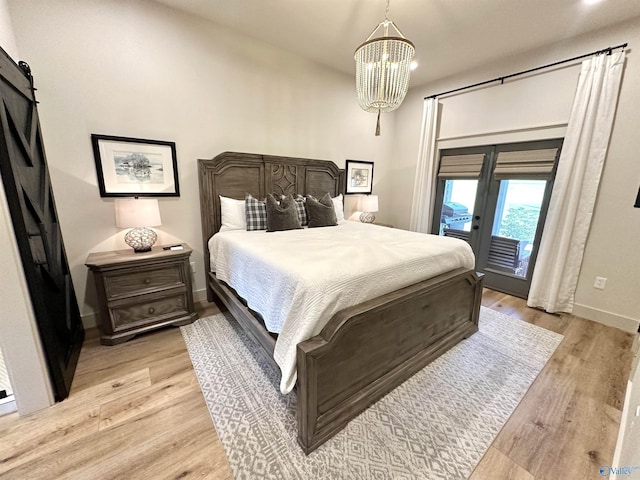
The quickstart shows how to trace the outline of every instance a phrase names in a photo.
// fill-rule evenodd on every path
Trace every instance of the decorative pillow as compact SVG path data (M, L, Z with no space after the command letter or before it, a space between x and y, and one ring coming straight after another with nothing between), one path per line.
M308 220L306 211L305 206L305 199L302 195L298 194L294 199L296 205L297 213L300 223L303 227L308 225Z
M257 199L248 193L245 199L246 230L267 230L267 220L266 203Z
M344 211L343 196L344 195L340 194L336 197L333 197L332 199L334 206L336 214L337 220L339 222L345 220Z
M328 226L333 226L337 225L337 218L334 204L329 194L327 193L319 200L312 196L307 196L305 204L308 221L308 227L310 228Z
M268 193L266 200L267 222L267 231L270 232L298 229L302 228L298 216L296 203L291 195L284 197L280 202L272 195Z
M221 211L221 226L220 231L241 229L246 230L245 204L245 200L238 200L226 197L220 196L219 195Z

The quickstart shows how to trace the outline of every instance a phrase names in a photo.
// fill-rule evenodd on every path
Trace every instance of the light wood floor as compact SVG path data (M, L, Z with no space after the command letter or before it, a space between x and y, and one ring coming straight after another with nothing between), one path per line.
M0 479L100 479L232 479L230 470L201 393L179 329L169 328L138 337L122 345L100 346L96 330L90 331L83 347L70 397L52 407L23 418L11 414L0 418ZM631 357L632 335L569 315L558 317L527 308L523 300L487 290L482 298L485 306L562 334L566 337L472 474L472 479L579 479L600 478L598 470L601 465L610 464L615 446ZM212 314L219 310L212 304L199 307L201 316Z

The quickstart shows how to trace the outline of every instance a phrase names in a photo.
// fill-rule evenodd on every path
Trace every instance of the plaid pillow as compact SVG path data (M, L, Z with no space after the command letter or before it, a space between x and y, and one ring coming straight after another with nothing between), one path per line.
M308 226L308 219L305 207L305 199L302 195L298 194L294 199L298 216L301 226Z
M255 198L252 195L248 194L245 198L245 209L247 230L267 230L267 222L266 203Z

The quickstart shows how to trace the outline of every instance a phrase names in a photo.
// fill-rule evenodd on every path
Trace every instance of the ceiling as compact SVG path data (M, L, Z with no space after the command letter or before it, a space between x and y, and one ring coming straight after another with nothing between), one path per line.
M640 0L391 0L389 17L415 45L418 68L412 72L411 86L419 85L508 56L534 49L609 26L640 15ZM297 54L351 75L355 75L353 54L357 46L364 41L385 16L385 0L155 0L172 7L192 13L233 29L246 35Z

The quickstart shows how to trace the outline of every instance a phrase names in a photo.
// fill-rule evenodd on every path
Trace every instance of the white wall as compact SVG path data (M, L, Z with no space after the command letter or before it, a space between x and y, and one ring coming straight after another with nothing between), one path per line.
M10 57L17 61L18 57L18 52L15 40L15 38L8 5L6 0L0 0L0 44L4 51L8 53Z
M96 306L94 286L84 264L88 252L127 248L114 225L113 200L100 198L90 140L91 133L176 141L181 197L159 200L163 225L158 230L160 243L186 242L195 250L192 260L197 262L195 290L204 290L204 278L196 159L212 157L226 150L328 159L343 167L346 159L375 161L374 193L380 194L380 221L386 221L390 209L389 172L385 160L392 148L393 116L384 117L383 136L374 137L375 117L358 109L353 78L240 35L212 23L149 1L134 1L9 0L18 47L30 65L38 88L39 110L55 196L77 296L86 324L91 324L88 316Z
M0 269L1 273L0 282L0 343L18 410L22 416L46 407L53 403L52 390L32 309L9 211L3 184L0 180ZM19 59L14 37L11 20L6 0L0 0L0 45L15 61Z
M636 113L640 101L640 58L633 47L640 44L640 17L618 26L513 58L506 59L500 63L411 90L396 117L395 160L392 166L392 189L405 194L396 196L392 207L395 215L392 222L408 228L419 139L423 98L440 92L534 67L629 41L631 50L628 56L616 117L575 298L574 314L633 331L640 320L640 303L637 298L640 284L640 251L637 246L640 235L640 209L632 208L640 181L640 164L637 159L640 148L640 116ZM554 70L551 74L539 74L507 84L488 87L474 93L461 94L442 100L443 146L456 146L550 138L562 132L567 121L579 71L576 65ZM609 278L604 291L592 288L595 275Z

